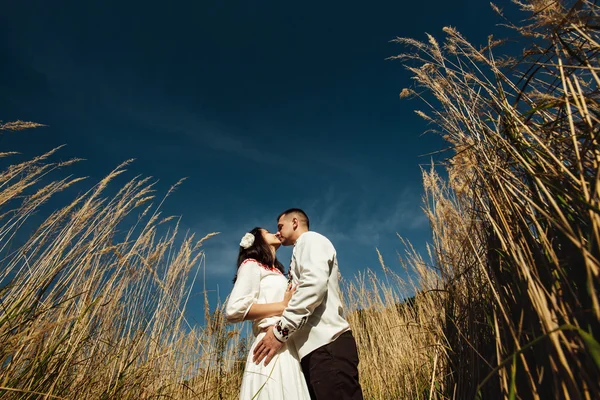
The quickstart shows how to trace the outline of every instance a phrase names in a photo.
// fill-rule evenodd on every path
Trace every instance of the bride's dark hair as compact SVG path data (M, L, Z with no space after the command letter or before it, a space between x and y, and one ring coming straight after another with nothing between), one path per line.
M271 249L264 239L261 231L264 228L256 227L249 232L255 237L254 243L249 248L245 249L240 246L237 262L237 269L239 269L240 265L247 259L253 259L270 267L276 268L283 274L285 274L283 266L272 253ZM237 281L237 270L233 282Z

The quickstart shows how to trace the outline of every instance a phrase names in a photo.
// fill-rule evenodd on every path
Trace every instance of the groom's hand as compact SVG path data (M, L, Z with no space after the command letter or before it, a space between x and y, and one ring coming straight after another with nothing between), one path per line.
M260 342L258 343L253 352L253 361L258 365L265 358L265 366L269 364L269 363L279 350L283 347L284 343L280 342L275 336L273 332L273 328L272 326L267 329L266 334Z

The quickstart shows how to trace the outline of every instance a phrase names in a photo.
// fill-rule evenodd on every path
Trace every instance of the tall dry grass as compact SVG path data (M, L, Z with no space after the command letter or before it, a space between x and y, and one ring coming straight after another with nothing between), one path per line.
M459 399L480 398L588 399L600 398L600 307L598 297L600 286L600 230L599 61L600 40L599 9L594 1L531 0L517 3L531 17L520 26L509 24L519 36L525 52L517 58L497 57L503 42L490 38L486 47L475 47L453 28L444 28L447 36L441 45L431 35L427 43L402 38L396 41L409 46L415 51L401 56L414 76L416 87L402 92L422 99L430 107L428 112L419 112L452 147L452 154L445 167L449 178L444 182L434 170L424 172L428 211L434 234L434 255L444 286L444 336L448 346L445 384L446 394Z
M365 399L430 399L444 392L442 377L446 370L446 344L443 338L443 325L444 317L442 296L437 295L437 290L442 286L439 274L430 267L407 242L407 254L399 260L405 269L402 274L394 272L386 266L380 255L380 261L383 271L379 275L369 270L343 285L343 298L348 312L347 317L356 340L360 358L359 375Z
M77 195L71 203L55 210L32 232L20 232L36 212L44 212L44 204L57 194L81 182L82 178L73 177L51 180L52 175L79 160L57 163L50 162L54 150L32 160L13 164L0 173L0 394L2 398L139 399L162 397L183 398L232 398L241 378L235 366L242 340L238 333L226 328L219 310L207 314L207 327L189 326L183 314L190 297L190 288L196 278L203 259L202 244L212 233L198 240L192 235L180 235L176 217L163 217L159 210L164 198L156 200L152 182L147 178L134 178L109 195L107 191L113 180L125 171L127 161L86 192ZM0 125L2 131L26 129L37 124L19 122Z

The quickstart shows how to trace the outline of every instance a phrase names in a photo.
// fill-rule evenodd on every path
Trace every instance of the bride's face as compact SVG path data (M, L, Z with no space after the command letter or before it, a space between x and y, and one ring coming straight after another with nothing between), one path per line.
M275 249L279 248L281 246L281 242L278 237L274 234L263 228L262 232L263 238L268 245L274 247L275 247Z

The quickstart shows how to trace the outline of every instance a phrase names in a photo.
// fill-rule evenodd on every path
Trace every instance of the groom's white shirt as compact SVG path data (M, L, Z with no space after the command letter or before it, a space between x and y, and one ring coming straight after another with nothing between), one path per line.
M297 239L293 250L290 268L291 277L294 284L298 286L279 322L274 328L274 334L283 343L293 336L293 342L301 359L317 348L333 342L339 335L351 329L348 323L344 318L338 282L339 272L338 263L335 249L331 242L324 236L315 232L310 231L304 233Z

